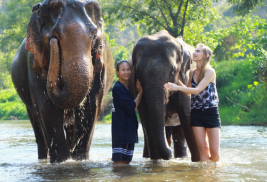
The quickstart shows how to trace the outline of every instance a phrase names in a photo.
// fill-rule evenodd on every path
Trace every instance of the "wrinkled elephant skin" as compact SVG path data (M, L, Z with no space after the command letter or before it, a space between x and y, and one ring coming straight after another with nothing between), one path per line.
M75 1L61 0L55 1L45 0L42 5L39 3L32 8L32 13L27 30L27 35L18 50L12 62L11 74L14 85L19 95L26 106L31 123L33 127L38 147L38 159L47 158L49 153L51 163L64 161L70 157L77 160L88 159L91 142L96 120L100 114L103 96L107 93L112 83L114 74L113 63L110 48L105 38L102 28L102 22L100 6L97 1L91 1L73 0Z

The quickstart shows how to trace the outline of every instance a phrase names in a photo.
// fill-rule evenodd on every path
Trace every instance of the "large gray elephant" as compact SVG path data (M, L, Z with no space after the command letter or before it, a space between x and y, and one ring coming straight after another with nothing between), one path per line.
M16 55L13 60L11 74L14 85L19 95L26 106L28 113L35 135L38 148L38 158L41 159L47 158L49 153L51 163L64 161L70 157L79 160L88 159L91 142L96 121L100 113L103 96L108 92L113 80L114 70L112 57L110 49L103 32L100 4L96 1L68 0L45 0L42 5L40 3L32 7L32 13L27 30L27 36L22 43L18 50Z
M191 153L191 161L200 161L199 151L190 123L190 97L187 97L183 92L168 92L164 85L165 83L169 82L178 83L179 78L185 85L188 81L187 69L188 71L192 64L191 49L192 47L183 42L182 38L173 38L167 31L163 30L153 35L142 37L135 45L130 62L132 65L131 76L129 82L130 89L133 95L137 95L134 86L136 79L140 80L143 90L143 96L139 106L138 105L138 110L143 128L145 139L145 143L143 155L145 157L149 157L152 159L162 159L169 160L172 156L171 150L167 145L164 128L166 119L176 113L178 113L181 125L173 127L174 153L174 157L181 157L185 155L184 147L183 132Z

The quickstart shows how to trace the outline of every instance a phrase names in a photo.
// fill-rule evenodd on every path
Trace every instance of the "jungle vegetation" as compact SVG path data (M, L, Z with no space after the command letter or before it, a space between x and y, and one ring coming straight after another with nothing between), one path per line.
M267 125L267 97L266 93L267 85L267 9L267 0L175 0L171 1L161 0L99 0L102 7L106 36L111 47L115 64L119 60L129 58L133 49L135 42L142 36L155 33L160 30L165 29L175 37L182 36L186 42L194 46L198 43L203 43L212 48L214 54L211 65L216 69L217 77L217 85L220 102L220 114L223 125ZM39 2L39 0L9 0L0 13L0 119L10 119L14 118L23 119L28 119L26 108L17 94L11 80L10 71L11 62L18 48L25 36L27 26L31 13L31 6ZM111 91L104 99L105 104L100 121L111 122ZM114 84L117 79L115 74Z

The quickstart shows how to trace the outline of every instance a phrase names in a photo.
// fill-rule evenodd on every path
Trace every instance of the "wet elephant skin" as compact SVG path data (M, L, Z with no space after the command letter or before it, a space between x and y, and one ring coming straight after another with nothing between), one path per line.
M192 63L191 51L192 47L184 43L181 38L173 38L167 31L163 30L153 35L142 37L136 44L134 48L130 62L131 64L131 76L129 82L130 89L133 95L136 95L136 91L134 86L137 79L140 80L143 90L143 94L138 110L143 128L145 139L145 143L143 156L153 159L163 159L167 160L171 158L172 154L171 150L168 146L166 140L164 126L165 128L165 119L178 112L181 124L172 128L172 133L174 144L174 157L182 157L186 155L185 139L191 153L191 161L199 161L199 152L190 123L190 97L187 97L183 92L168 92L164 85L165 83L170 82L178 83L179 78L185 85L188 81L188 77L186 73L190 68Z
M71 157L77 160L81 160L88 159L91 142L96 120L100 114L103 96L107 93L112 83L114 72L113 63L110 48L105 38L102 28L101 8L97 1L89 1L45 0L42 5L39 3L32 8L32 15L29 22L27 30L27 35L18 50L12 62L11 74L14 85L20 97L25 104L35 135L38 148L38 159L44 159L50 156L50 162L61 162Z

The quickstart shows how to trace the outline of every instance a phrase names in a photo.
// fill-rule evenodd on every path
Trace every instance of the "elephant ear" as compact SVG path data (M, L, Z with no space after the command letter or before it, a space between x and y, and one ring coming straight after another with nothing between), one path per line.
M104 68L103 52L105 44L103 44L103 41L105 38L103 34L102 21L103 21L101 15L101 8L98 2L93 0L94 1L90 1L85 4L85 8L86 12L93 24L90 24L88 25L91 31L95 33L93 36L92 45L92 52L91 50L93 64L94 66L94 70L97 74L98 73ZM95 28L97 28L97 31L94 31Z
M185 79L187 71L192 68L192 54L194 50L194 48L193 47L189 45L184 42L182 37L180 36L176 38L176 39L181 46L183 50L183 56L181 68L180 73L183 79Z
M102 27L102 20L101 18L97 27L98 28L96 34L94 36L92 43L92 51L91 49L92 59L93 63L95 72L99 72L103 69L104 61L103 55L103 51L105 48L105 43L104 45L103 40L105 40L105 38L103 34Z
M28 24L27 31L26 42L25 49L29 51L30 53L34 55L34 58L37 62L41 68L46 67L44 66L48 65L48 58L49 52L47 51L42 43L42 33L41 33L39 24L37 20L38 10L41 5L41 3L38 3L32 7L32 14L30 20Z
M102 22L102 14L100 4L95 0L91 0L93 1L86 2L85 7L86 12L87 14L90 18L92 22L96 25L98 25L101 20Z

